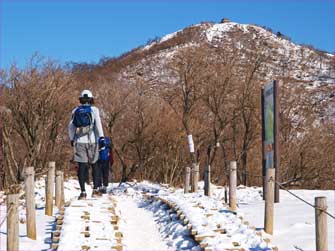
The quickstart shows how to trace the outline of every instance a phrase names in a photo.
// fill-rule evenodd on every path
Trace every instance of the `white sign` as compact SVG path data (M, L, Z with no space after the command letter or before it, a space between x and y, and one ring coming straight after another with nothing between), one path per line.
M193 140L192 135L188 135L188 141L190 152L190 153L194 153L194 144Z

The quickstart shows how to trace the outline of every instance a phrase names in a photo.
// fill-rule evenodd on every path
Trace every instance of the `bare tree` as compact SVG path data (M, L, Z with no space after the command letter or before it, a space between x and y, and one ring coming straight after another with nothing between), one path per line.
M162 88L164 88L163 97L166 101L179 117L187 137L192 137L192 124L196 118L197 106L203 94L203 89L206 78L206 70L209 65L207 58L208 56L206 50L202 50L201 48L184 48L174 55L168 66L169 70L175 81L168 83L163 83ZM192 166L196 166L197 159L196 158L195 151L190 145L190 155ZM191 146L193 142L189 138Z
M53 63L49 61L42 61L38 58L33 58L28 67L24 70L19 70L13 66L8 77L1 80L5 83L4 94L5 101L1 116L5 117L3 132L5 145L6 164L9 176L13 182L14 172L18 180L20 178L23 168L27 166L34 166L37 174L44 172L46 166L46 162L51 159L56 160L56 156L57 150L61 147L57 144L63 141L62 132L65 128L64 114L64 110L70 109L69 104L66 99L66 90L71 80L69 76L63 70Z

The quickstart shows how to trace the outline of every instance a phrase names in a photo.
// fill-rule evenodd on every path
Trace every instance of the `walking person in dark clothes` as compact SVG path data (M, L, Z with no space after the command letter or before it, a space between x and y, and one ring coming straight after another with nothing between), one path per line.
M88 90L83 90L79 98L79 100L81 105L75 108L72 112L72 117L69 126L69 135L71 144L74 148L74 157L73 161L78 163L78 178L81 190L79 199L83 199L86 198L85 182L88 178L89 164L92 166L93 182L94 186L92 196L93 197L101 195L98 188L101 187L101 171L99 166L97 163L99 155L99 147L103 147L103 142L98 144L99 139L104 137L99 111L97 107L93 106L94 102L92 93Z
M109 169L110 170L112 166L114 161L110 140L108 137L104 137L99 139L99 158L98 163L101 169L102 175L102 183L103 185L100 190L103 194L107 192L109 173Z

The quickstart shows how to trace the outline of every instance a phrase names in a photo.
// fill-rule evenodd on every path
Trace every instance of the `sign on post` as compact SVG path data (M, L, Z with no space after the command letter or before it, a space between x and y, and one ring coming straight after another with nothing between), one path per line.
M264 112L265 140L264 145L265 143L266 168L274 168L273 158L274 146L274 116L275 118L274 112L275 114L274 107L274 83L276 82L273 82L264 87L264 93L264 108L263 106Z
M273 81L266 85L262 90L262 146L263 164L262 173L264 178L267 168L275 168L275 176L276 182L278 181L279 167L279 137L278 139L279 131L279 117L278 86L277 81ZM279 187L277 183L275 185L275 202L279 202Z

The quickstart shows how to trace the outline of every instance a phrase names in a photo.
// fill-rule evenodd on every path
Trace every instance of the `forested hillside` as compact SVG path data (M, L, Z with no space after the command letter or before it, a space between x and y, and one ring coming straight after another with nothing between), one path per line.
M275 33L259 26L227 22L222 23L204 23L192 26L159 39L150 40L147 45L139 47L116 58L104 58L97 64L72 63L64 67L35 55L23 70L14 66L8 71L1 71L1 99L0 110L2 118L4 165L5 175L1 175L6 185L20 182L24 166L34 166L37 175L45 172L48 161L53 160L70 175L75 169L70 163L72 152L67 133L71 110L77 105L80 91L84 89L92 90L96 104L101 110L105 134L111 137L116 161L113 170L115 180L145 179L175 185L181 184L184 167L191 165L186 136L192 134L195 142L197 160L200 164L201 174L205 164L207 145L212 145L211 165L213 182L219 185L227 181L229 161L237 160L239 183L245 173L248 185L261 185L261 179L256 175L261 175L261 134L260 93L263 86L275 78L280 83L280 181L290 187L326 189L333 189L333 132L332 123L333 111L334 55L320 51L306 45L296 45L279 32Z

